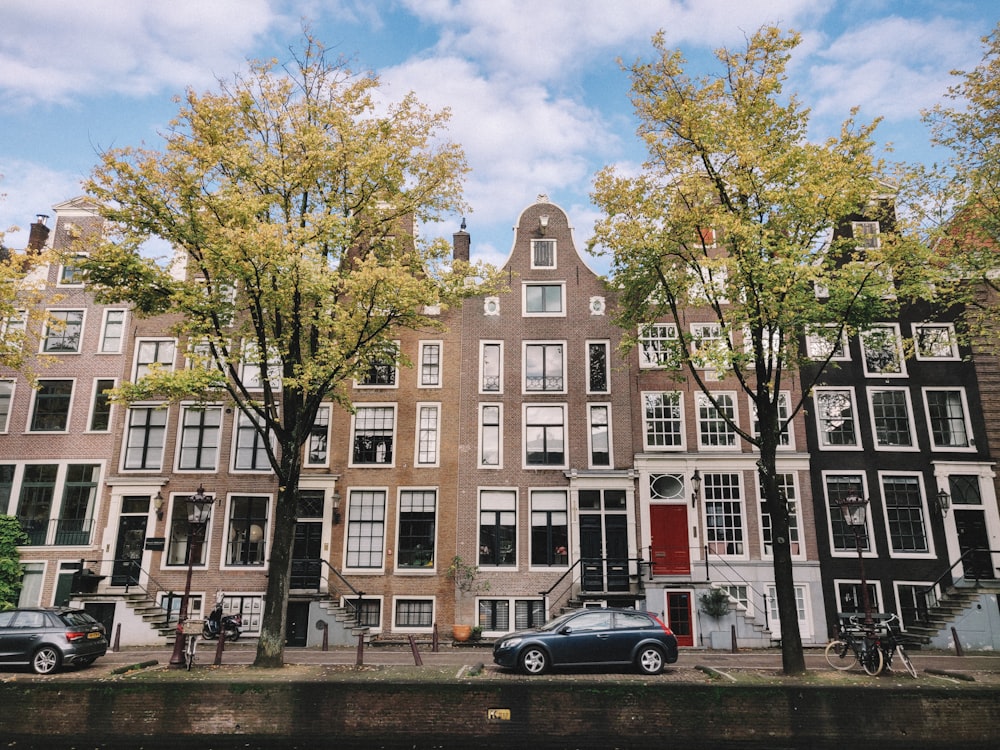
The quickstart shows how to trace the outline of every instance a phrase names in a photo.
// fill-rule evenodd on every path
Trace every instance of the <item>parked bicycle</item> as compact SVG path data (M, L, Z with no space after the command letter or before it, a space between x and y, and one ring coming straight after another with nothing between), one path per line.
M904 648L900 631L897 624L900 619L893 613L880 622L883 631L878 634L877 644L883 655L884 668L891 671L894 654L898 655L906 670L912 677L917 678L917 673Z
M898 623L898 617L894 614L879 615L876 622L867 625L856 615L842 615L837 637L826 646L825 657L830 666L838 670L847 670L860 663L868 675L876 676L886 669L891 669L894 655L898 655L908 673L915 678L917 673L904 648L898 628L894 623Z

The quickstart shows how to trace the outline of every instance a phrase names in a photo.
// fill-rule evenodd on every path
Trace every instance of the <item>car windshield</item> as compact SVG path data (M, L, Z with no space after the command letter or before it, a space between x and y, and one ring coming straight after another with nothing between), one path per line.
M579 614L579 612L570 612L552 620L539 627L539 631L553 631L559 628L568 620Z
M66 625L75 626L92 626L96 621L90 615L82 611L69 611L61 614L61 619Z

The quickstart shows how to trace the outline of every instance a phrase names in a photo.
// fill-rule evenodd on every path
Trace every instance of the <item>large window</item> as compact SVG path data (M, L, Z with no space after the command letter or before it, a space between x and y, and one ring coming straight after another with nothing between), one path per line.
M380 490L351 490L349 501L346 556L346 567L358 569L380 569L383 564L386 505L386 493Z
M553 490L537 490L531 492L531 566L564 566L568 564L568 508L566 492Z
M904 358L901 339L897 325L880 325L865 331L860 334L863 356L864 368L866 376L900 377L906 375Z
M502 404L480 404L479 446L479 467L500 468L502 461L502 433L501 424Z
M565 406L540 406L524 405L524 429L525 465L529 467L563 467L566 463Z
M393 465L393 448L395 424L395 407L387 404L382 406L358 406L353 419L352 465Z
M699 443L702 448L729 448L737 446L737 435L732 423L736 420L735 398L733 394L717 392L712 394L715 404L705 393L696 393L696 400L698 411L698 425Z
M268 528L269 497L265 496L234 496L230 501L226 564L236 566L263 566L266 558L265 553Z
M72 380L39 380L35 394L34 403L30 426L30 430L34 432L64 432L68 429L69 416L74 384Z
M562 343L525 343L524 348L524 392L565 392L565 380L564 375L565 365L564 354L565 348Z
M194 525L189 522L189 506L187 500L189 495L175 495L172 499L169 521L169 546L167 553L166 565L179 566L185 565L189 562L188 555L192 556L190 561L193 565L200 566L206 564L208 544L208 524Z
M865 497L863 480L861 474L828 474L824 476L827 500L827 510L830 523L832 549L838 552L856 552L857 544L853 528L846 523L837 502L849 496ZM870 551L870 537L869 533L871 513L867 512L865 528L860 530L859 537L860 546L863 551Z
M420 387L441 387L441 358L442 346L440 342L422 342L420 346Z
M908 391L904 389L881 389L873 388L868 391L871 409L871 414L876 447L898 450L913 448L914 444Z
M564 314L564 293L565 287L563 283L549 284L525 283L523 287L524 303L524 316L556 316Z
M691 358L696 367L708 369L718 369L720 365L725 366L725 362L728 358L728 354L720 323L692 323L690 327L691 335Z
M321 405L317 410L316 415L307 440L305 466L327 466L329 461L329 435L331 407L326 405Z
M480 356L480 392L487 393L501 393L503 388L503 376L502 343L496 342L482 342Z
M51 464L29 464L24 467L17 510L17 517L28 536L28 544L33 545L43 545L48 543L48 534L59 465Z
M417 466L429 467L438 465L439 459L439 426L440 404L417 404L417 434L415 462Z
M589 404L588 409L589 439L589 462L591 467L606 467L612 464L611 455L611 407L606 404Z
M100 464L26 464L22 472L20 492L16 514L32 545L86 545L91 541L100 475ZM13 471L6 472L5 492L9 493ZM5 501L0 507L6 511L7 505Z
M821 447L830 449L858 447L853 390L844 388L816 388L814 395L818 435Z
M399 524L396 563L399 568L424 569L433 567L435 563L436 530L436 500L437 494L435 490L403 490L400 494Z
M960 357L953 324L937 324L925 323L914 326L915 353L918 360L956 360Z
M124 326L126 311L118 309L105 309L99 348L99 352L103 354L116 354L121 352L124 338Z
M237 471L269 471L271 467L267 452L267 444L256 423L245 413L241 411L236 421L235 442L233 453L233 469Z
M739 473L706 473L703 480L703 491L705 515L705 533L710 555L743 555L745 551L745 539L743 513L743 506Z
M88 431L101 432L106 432L110 430L112 406L109 391L115 387L115 381L111 379L97 379L94 383L94 389L91 402L91 412L88 427Z
M807 354L811 359L818 360L842 361L848 360L850 356L846 333L842 328L835 326L821 326L810 329L806 336L806 348Z
M935 389L927 388L923 390L927 411L927 419L933 447L937 449L967 449L971 447L971 426L969 422L964 389Z
M644 412L644 448L648 450L682 448L684 443L683 401L681 392L648 392L643 394Z
M777 406L779 425L781 429L778 440L778 447L789 447L793 444L791 432L792 427L792 423L789 418L790 412L789 404L790 398L788 392L783 391L778 394ZM753 417L753 434L758 437L760 436L760 428L757 405L755 401L751 399L749 403L750 410Z
M395 601L395 618L394 627L401 630L410 629L428 629L432 627L434 622L434 599L424 599L402 598Z
M787 504L789 519L789 537L791 555L801 555L799 527L799 500L794 474L788 473L779 473L777 477L779 485L779 491ZM772 544L772 528L771 517L766 508L766 500L761 492L760 503L761 527L764 554L768 556L773 555Z
M883 475L881 479L883 499L885 507L890 546L894 553L925 553L929 551L927 535L925 526L923 501L919 478L915 476L903 475Z
M676 368L680 362L679 349L680 345L676 326L672 324L657 323L644 326L639 330L639 362L640 368Z
M388 347L369 362L367 368L357 382L357 387L378 388L393 388L398 385L396 357L397 346Z
M504 490L484 490L480 492L479 555L479 565L484 566L516 566L517 560L516 492Z
M157 368L169 371L173 369L176 347L174 339L140 339L137 344L136 350L134 380L138 380L148 374L152 369Z
M589 341L587 345L587 393L610 393L610 383L609 370L610 362L609 353L610 343L606 341Z
M538 627L546 621L544 601L539 599L528 599L484 598L479 600L477 624L482 627L484 632L494 633L503 633L515 630L526 630ZM514 614L513 621L511 617L512 610Z
M56 354L79 353L81 345L84 315L84 310L53 310L47 312L48 319L46 323L42 349L45 353Z
M129 408L124 463L124 468L134 470L159 470L162 465L162 457L166 431L167 409L163 407L145 406Z
M218 406L205 407L199 406L187 406L182 409L180 442L178 458L178 470L191 470L216 471L218 464L218 454L222 415L222 407Z

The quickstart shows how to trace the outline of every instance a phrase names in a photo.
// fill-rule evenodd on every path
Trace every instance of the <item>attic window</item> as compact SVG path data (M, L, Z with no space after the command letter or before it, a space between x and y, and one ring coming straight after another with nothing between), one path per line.
M864 221L862 222L852 222L852 234L858 246L863 248L876 249L880 247L879 232L880 234L879 222L875 221Z
M546 239L531 241L532 258L531 267L536 269L539 268L556 268L556 245L555 240Z

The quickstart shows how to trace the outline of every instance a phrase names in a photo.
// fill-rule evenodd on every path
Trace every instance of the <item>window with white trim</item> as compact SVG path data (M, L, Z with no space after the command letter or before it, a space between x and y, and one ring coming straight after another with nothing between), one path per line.
M562 393L566 391L565 374L565 345L561 342L544 342L532 343L524 342L524 392L551 392Z
M739 473L718 473L706 472L703 478L702 492L705 516L705 536L709 553L713 555L739 556L745 554L745 528L740 477Z
M795 557L801 554L799 527L799 502L795 474L791 473L779 473L777 476L779 491L787 504L789 520L789 538L791 553ZM771 517L766 508L766 500L760 492L760 511L763 554L769 557L773 555L772 544L772 530Z
M737 434L733 426L737 416L736 411L734 394L726 392L713 392L711 399L706 393L696 393L695 396L698 413L697 425L699 438L699 445L703 448L731 448L737 446Z
M856 553L858 545L853 528L847 524L837 503L850 496L866 497L862 474L834 473L824 474L824 483L826 495L826 508L830 524L831 544L833 552ZM865 516L865 528L860 530L859 535L861 549L866 552L871 551L870 540L871 512Z
M565 286L564 282L554 283L541 283L525 282L522 287L523 295L523 316L565 316Z
M399 516L396 564L400 569L431 569L435 563L437 492L433 489L406 489L400 491L399 504Z
M850 353L847 340L846 331L837 326L828 325L812 327L806 335L806 351L809 358L815 360L846 361L850 359Z
M373 355L362 375L354 385L358 388L396 388L398 381L398 368L396 359L398 348L398 341L391 345L386 345L384 350Z
M95 432L109 432L111 427L111 417L113 406L110 396L109 391L115 387L116 383L115 379L95 379L91 402L91 408L88 425L88 431Z
M199 566L205 565L210 541L209 526L193 529L189 519L189 509L186 500L189 495L172 495L168 515L168 547L164 563L169 566L186 566L189 561L189 554L194 565ZM211 524L211 516L207 523Z
M394 461L395 405L364 405L357 406L352 421L352 450L351 465L356 466L374 465L381 466L392 466Z
M121 353L124 338L126 310L118 309L104 309L99 348L99 353L106 354L114 354Z
M485 404L480 404L479 421L479 468L500 468L502 464L502 404Z
M517 567L517 526L516 521L517 493L511 490L480 490L479 542L479 566Z
M135 364L134 368L133 381L137 381L148 374L153 368L158 368L168 372L173 370L177 342L173 339L139 339L136 344Z
M902 450L915 448L909 393L906 388L869 388L867 392L869 401L874 437L876 448Z
M641 369L662 368L678 368L681 361L679 349L681 345L678 336L677 328L674 324L660 323L644 325L639 332L638 344L639 364Z
M8 431L10 411L15 387L15 380L0 380L0 433L5 433ZM4 510L4 506L0 505L0 513Z
M885 506L887 528L890 547L893 553L914 554L925 554L930 551L926 523L926 512L919 475L894 475L886 474L880 476L883 502Z
M233 471L265 472L272 470L267 451L267 444L257 425L256 421L244 412L240 411L237 415L233 453Z
M69 253L63 255L58 277L58 284L65 286L71 285L76 286L80 286L84 284L85 280L85 273L82 267L83 263L87 260L89 254L83 253Z
M69 463L65 464L45 464L25 463L20 473L20 486L15 514L28 537L28 544L67 546L91 544L101 470L100 464ZM6 503L2 511L7 512Z
M609 404L588 404L589 443L589 463L591 468L598 467L608 467L612 465L611 420L611 408Z
M537 467L560 468L566 466L567 457L565 427L566 423L566 411L564 405L524 405L524 441L525 449L524 462L526 467Z
M852 227L852 235L855 240L858 247L868 249L878 249L880 246L880 227L878 221L855 221L851 223Z
M610 359L609 355L610 341L587 341L587 393L610 393Z
M839 388L817 387L814 391L814 401L816 409L817 428L820 446L826 449L853 449L859 446L856 419L853 388Z
M790 399L790 395L788 391L783 391L778 394L777 407L779 425L783 425L779 434L778 443L778 448L786 448L794 445L792 438L792 423L789 419L790 409L789 405ZM749 408L753 418L753 434L759 438L760 434L760 426L758 416L758 411L756 401L751 398L749 402Z
M723 337L722 329L719 323L708 322L690 324L691 342L691 358L694 365L702 369L725 369L729 358L728 348Z
M539 599L491 598L480 598L478 604L478 617L477 624L483 629L484 633L505 633L517 630L525 630L536 628L545 623L546 619L544 601ZM514 612L513 621L510 615Z
M327 466L329 462L329 437L331 409L330 405L319 405L306 444L305 459L304 466Z
M914 325L915 355L917 360L959 360L959 352L956 335L953 324L947 323L925 323Z
M531 268L536 269L552 269L556 267L556 241L552 239L531 239Z
M384 543L386 512L386 494L384 490L370 489L372 490L351 490L349 501L347 519L346 567L354 569L381 569L383 565Z
M972 431L964 388L924 388L923 393L931 442L934 449L969 449L973 448Z
M262 363L258 355L258 348L255 342L247 341L242 346L240 366L240 379L246 389L251 390L263 390L264 377L262 373L262 369L266 372L266 376L270 389L275 390L281 386L282 368L280 355L273 350L270 354L266 363Z
M183 406L181 410L181 428L178 451L178 470L216 471L218 466L218 455L223 411L221 406L199 406Z
M669 392L644 392L642 395L644 407L643 419L644 425L644 448L650 450L684 448L684 430L683 398L681 392L671 391Z
M232 566L265 566L270 500L268 496L248 496L233 496L229 503L229 514L227 530L227 543L226 564Z
M441 378L441 366L442 346L441 342L420 342L420 387L427 388L441 387L442 383Z
M42 351L49 354L79 354L81 347L85 310L50 310L45 313L47 317L42 344Z
M0 334L5 344L9 349L13 350L22 348L27 326L27 310L19 309L13 311L11 315L0 319Z
M434 600L430 598L400 598L395 600L394 609L394 628L400 630L426 630L432 628L434 623Z
M129 408L127 421L123 468L127 470L161 470L162 460L166 431L168 409L162 406L134 406Z
M892 324L875 326L859 334L862 347L864 369L866 376L901 377L906 375L904 355L898 325Z
M531 513L531 565L537 567L568 566L568 505L566 492L562 490L533 490L530 495Z
M439 436L440 404L434 403L422 403L417 405L417 432L415 466L436 466L439 462Z
M67 379L41 379L36 382L30 426L30 432L64 432L68 430L70 413L74 387L74 381Z
M864 599L861 587L861 580L837 580L835 583L838 612L863 614L864 610ZM886 609L882 606L879 582L867 582L869 608L873 612L882 612Z
M480 347L480 393L501 393L503 389L503 347L502 342L481 342Z

